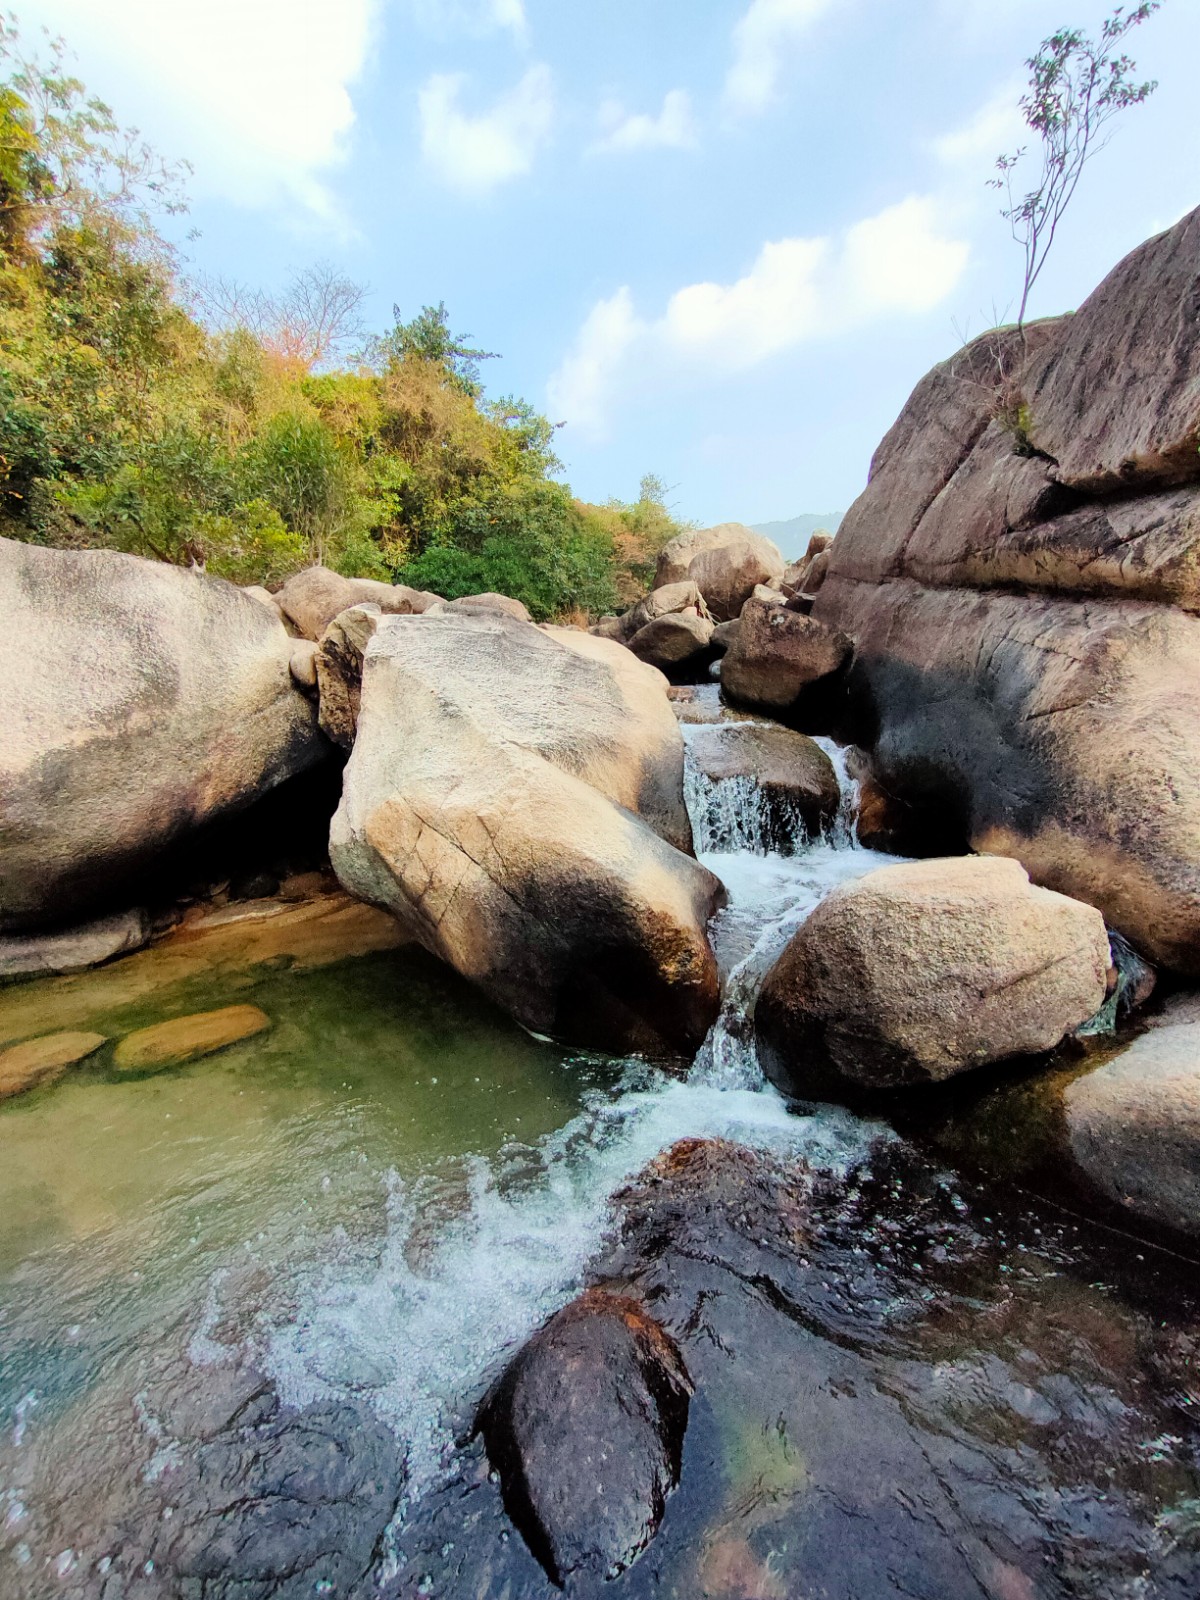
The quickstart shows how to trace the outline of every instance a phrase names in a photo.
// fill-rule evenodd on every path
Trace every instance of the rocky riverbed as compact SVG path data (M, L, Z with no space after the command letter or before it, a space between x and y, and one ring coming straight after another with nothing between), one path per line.
M1200 1198L1195 589L1200 451L1197 212L1132 254L1074 317L987 336L924 378L876 457L869 486L840 529L789 569L769 541L735 524L689 533L663 548L651 593L592 629L540 626L502 594L452 600L310 567L271 593L112 553L1 544L8 729L0 764L0 1591L16 1600L299 1600L300 1596L674 1595L1191 1600L1200 1563L1196 1269Z

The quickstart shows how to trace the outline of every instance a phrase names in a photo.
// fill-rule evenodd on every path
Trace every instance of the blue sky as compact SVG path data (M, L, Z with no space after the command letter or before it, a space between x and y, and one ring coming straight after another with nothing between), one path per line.
M1097 26L1111 6L1088 0L64 0L20 6L20 21L65 34L82 78L163 151L193 161L190 260L196 269L275 288L306 263L324 259L370 287L367 319L376 327L445 299L454 325L504 357L485 369L490 391L520 393L565 423L558 437L572 487L585 498L633 497L643 471L665 478L679 514L707 523L843 510L863 484L872 450L922 372L1017 303L1021 262L986 184L996 154L1023 142L1016 112L1024 60L1057 25ZM1089 171L1035 295L1032 315L1073 308L1126 251L1200 202L1200 125L1192 82L1200 51L1200 2L1168 0L1131 43L1142 75L1160 79L1159 93L1129 116Z

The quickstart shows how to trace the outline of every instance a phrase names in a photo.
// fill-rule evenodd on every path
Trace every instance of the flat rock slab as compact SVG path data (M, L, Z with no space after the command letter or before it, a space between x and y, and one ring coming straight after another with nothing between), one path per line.
M53 933L22 935L0 938L0 979L81 971L143 947L150 938L150 921L142 910L131 910L96 920L78 927Z
M676 1344L635 1299L601 1290L589 1290L553 1317L519 1352L481 1408L479 1423L492 1465L500 1474L507 1509L533 1551L557 1584L578 1573L611 1578L626 1568L653 1537L662 1518L667 1494L677 1484L692 1385Z
M139 1072L184 1064L264 1031L271 1026L270 1018L256 1006L238 1005L176 1019L138 1030L122 1039L114 1051L114 1066L120 1071Z
M63 1031L28 1040L0 1051L0 1100L52 1081L68 1068L91 1055L107 1042L105 1035L93 1032Z

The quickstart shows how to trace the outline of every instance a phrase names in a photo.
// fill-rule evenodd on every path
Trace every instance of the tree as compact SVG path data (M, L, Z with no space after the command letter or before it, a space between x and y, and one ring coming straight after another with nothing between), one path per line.
M498 353L472 347L467 342L472 335L451 333L445 303L440 301L436 307L425 306L411 322L403 323L398 305L392 308L397 323L391 332L373 343L371 354L380 365L395 361L420 360L441 367L453 385L471 398L478 398L482 391L479 375L479 361L498 358Z
M1154 81L1132 82L1135 64L1129 56L1115 53L1121 40L1159 9L1160 0L1146 0L1129 10L1120 4L1103 24L1099 41L1094 41L1078 29L1061 29L1044 40L1037 53L1025 63L1030 72L1029 87L1019 103L1026 123L1041 142L1041 167L1035 187L1018 199L1013 184L1028 147L999 157L990 186L999 189L1008 199L1001 213L1024 252L1025 269L1017 325L1022 327L1031 294L1088 160L1108 143L1100 134L1118 113L1146 100L1158 85Z
M186 211L183 187L191 165L163 160L142 138L137 128L123 128L103 100L88 96L82 83L65 70L67 50L63 39L47 35L48 65L24 50L14 18L0 15L0 62L10 63L10 76L0 87L0 240L34 242L61 226L84 227L124 220L134 236L162 251L167 248L149 222L154 214Z
M267 351L283 363L306 372L328 365L362 337L361 311L366 290L324 261L300 270L278 295L251 288L235 280L216 276L200 275L191 286L197 311L210 326L225 332L249 331Z

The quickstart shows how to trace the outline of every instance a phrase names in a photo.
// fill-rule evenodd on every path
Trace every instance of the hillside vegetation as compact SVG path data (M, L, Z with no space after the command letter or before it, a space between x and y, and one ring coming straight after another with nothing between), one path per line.
M666 510L661 483L647 476L637 503L590 506L573 498L554 450L555 425L520 398L488 398L479 375L488 354L452 334L445 306L428 307L379 336L366 337L356 319L363 291L328 267L309 268L277 298L187 276L161 230L163 216L183 210L186 167L165 164L64 70L64 46L52 43L48 66L27 57L13 24L0 25L0 535L62 547L110 546L168 562L194 564L240 583L276 583L301 566L320 560L344 573L398 580L450 596L495 589L521 598L537 617L600 613L633 598L644 586L659 547L679 529Z

